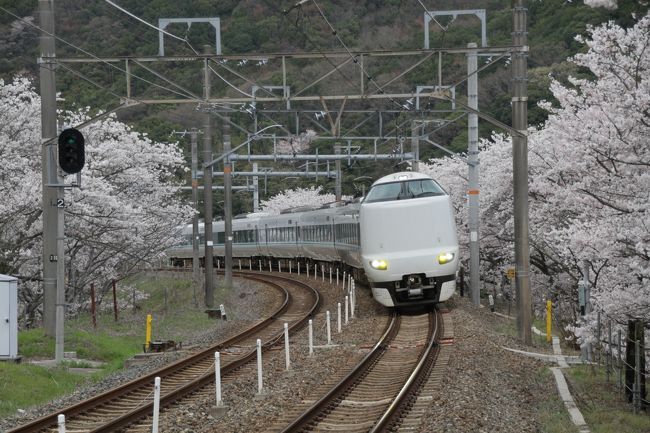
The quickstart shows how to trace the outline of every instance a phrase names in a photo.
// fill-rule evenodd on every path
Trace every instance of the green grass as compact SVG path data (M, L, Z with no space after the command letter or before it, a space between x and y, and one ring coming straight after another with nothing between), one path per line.
M61 395L71 392L79 385L88 380L82 376L70 373L65 367L47 368L26 364L0 363L0 410L0 417L5 417L13 414L19 409L25 408L33 405L47 402Z
M588 425L593 433L650 433L650 417L645 412L635 416L632 409L616 386L618 378L614 373L611 377L609 383L607 383L604 369L591 366L584 365L571 368L567 373L573 395Z
M149 295L148 299L139 302L137 307L119 311L117 323L112 311L101 311L97 317L97 327L93 328L90 313L82 313L76 318L67 320L65 324L65 351L75 351L79 360L67 359L57 368L48 368L27 364L28 359L54 359L55 338L46 336L42 327L18 332L18 351L25 361L20 364L0 363L0 417L12 416L17 409L41 404L71 392L85 381L98 381L113 371L122 368L125 360L142 351L145 342L147 313L152 315L152 339L182 341L200 329L208 329L216 323L208 318L202 305L194 307L194 294L189 280L177 277L139 275L121 284L128 284ZM83 368L91 365L83 360L99 361L104 363L100 371L88 377L70 373L68 368ZM220 302L220 287L215 287L215 301ZM165 301L165 287L167 291Z
M106 369L113 370L122 366L124 360L141 351L143 340L136 336L124 335L109 335L99 330L92 330L92 328L77 328L74 323L67 323L64 335L64 343L65 351L76 351L78 358L100 361L107 363ZM46 336L42 327L19 332L18 337L19 354L26 358L47 359L53 358L55 343L54 338Z
M537 419L542 427L541 433L577 433L578 429L573 424L565 407L556 390L555 380L550 370L546 367L542 367L537 370L537 380L541 382L550 383L545 387L553 391L546 394L536 408Z

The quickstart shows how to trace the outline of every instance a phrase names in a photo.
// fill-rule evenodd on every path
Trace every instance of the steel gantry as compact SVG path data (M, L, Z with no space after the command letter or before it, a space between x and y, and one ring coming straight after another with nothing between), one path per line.
M75 69L78 64L100 64L124 75L117 85L106 90L120 99L120 108L137 104L195 104L203 120L203 169L219 162L224 164L224 183L229 185L233 162L238 160L297 161L339 161L393 159L418 161L420 140L445 149L431 140L431 132L419 133L415 122L438 122L445 127L449 113L460 113L456 120L468 115L487 121L513 135L513 163L515 170L515 219L518 297L520 301L520 336L529 344L530 317L521 311L530 310L526 186L526 59L527 51L525 0L513 0L513 41L511 46L484 47L429 48L406 50L346 50L312 53L252 53L223 55L213 48L198 54L176 56L56 57L53 48L42 49L40 61L44 64L56 65L95 85L103 86ZM300 133L301 121L318 128L321 138L333 141L333 154L254 155L249 148L247 154L237 154L229 149L231 127L250 138L259 133L258 124L278 124L287 137ZM465 101L458 97L457 87L506 56L512 56L513 86L513 126L507 125L479 110L471 93ZM442 79L442 56L464 56L470 59L488 53L496 58L455 81ZM373 151L362 146L357 154L341 153L341 141L363 142L355 133L362 125L377 124L379 132L373 138ZM212 253L211 220L213 170L205 170L204 185L206 228L206 267ZM183 86L164 74L170 68L191 68L202 74L202 91L195 82ZM213 159L212 131L214 118L221 120L224 146L220 158ZM427 67L438 71L438 76L418 85L410 84L406 77ZM384 144L395 140L397 152L383 153L377 152L377 143ZM232 121L232 113L250 114L250 126ZM335 125L326 105L339 102L340 107ZM401 130L411 132L412 152L405 152L402 145L407 136ZM448 104L449 108L433 111L427 102L436 100ZM386 117L395 122L394 134L383 131ZM46 80L42 92L48 95L55 83ZM326 117L331 121L330 129L319 123ZM475 11L469 11L484 22L486 18ZM44 130L43 139L51 139L52 133ZM435 16L433 11L425 11L425 19ZM51 198L44 192L44 207ZM49 251L53 249L50 241L43 246ZM468 164L478 164L469 154ZM400 72L394 72L393 64L399 64ZM50 282L52 271L43 276ZM44 12L42 19L45 24L49 19ZM206 293L213 291L206 281ZM477 136L470 134L470 140L475 141ZM135 86L133 80L146 85ZM470 128L477 128L473 120Z

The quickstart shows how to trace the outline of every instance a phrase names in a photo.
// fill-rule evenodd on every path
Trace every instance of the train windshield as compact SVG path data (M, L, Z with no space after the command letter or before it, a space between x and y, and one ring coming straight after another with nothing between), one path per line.
M430 179L413 180L381 184L373 186L364 200L364 203L398 200L411 199L426 197L446 195L443 189L437 183Z

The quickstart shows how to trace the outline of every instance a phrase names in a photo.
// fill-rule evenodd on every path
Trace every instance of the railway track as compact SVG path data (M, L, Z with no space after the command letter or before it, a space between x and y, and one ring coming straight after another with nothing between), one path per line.
M401 420L416 403L418 390L428 378L439 352L439 342L444 336L443 314L436 310L428 314L416 316L393 315L385 333L380 340L352 372L348 374L325 395L301 413L288 425L283 428L272 427L270 431L294 432L311 431L380 432L396 429Z
M283 336L284 323L288 323L290 333L303 325L319 306L320 298L318 291L305 283L274 275L234 273L244 278L262 282L278 290L283 295L283 302L271 315L235 336L188 357L126 384L11 430L6 433L49 432L57 432L57 414L66 414L66 432L112 432L130 430L151 429L151 417L153 410L152 391L155 377L161 377L161 388L160 407L164 408L192 395L214 383L214 352L221 351L221 370L223 376L236 370L255 358L255 349L245 349L255 346L256 339L262 339L264 350L272 346ZM234 347L238 350L226 350Z

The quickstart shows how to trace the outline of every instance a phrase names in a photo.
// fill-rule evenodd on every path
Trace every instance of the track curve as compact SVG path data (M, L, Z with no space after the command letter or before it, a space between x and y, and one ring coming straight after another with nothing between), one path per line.
M280 306L267 317L235 336L211 346L205 350L164 367L126 384L11 430L6 433L18 433L56 431L57 419L58 414L66 414L66 428L70 431L99 432L112 432L119 431L135 423L146 423L151 416L153 408L152 393L154 379L160 376L162 381L160 407L164 408L214 382L214 352L223 350L233 346L246 347L259 338L263 341L263 350L273 345L282 337L284 322L289 323L289 331L293 332L305 324L308 319L316 312L320 304L320 296L317 290L305 283L274 275L239 272L234 275L264 283L279 291L283 299ZM255 349L244 353L237 351L225 351L222 356L222 375L235 370L255 357Z

